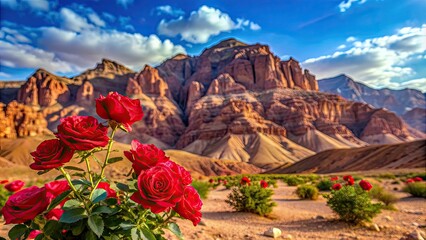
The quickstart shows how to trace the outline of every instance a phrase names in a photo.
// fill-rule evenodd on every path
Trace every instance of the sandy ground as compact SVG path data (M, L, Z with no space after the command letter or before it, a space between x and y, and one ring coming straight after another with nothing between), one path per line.
M374 223L379 226L380 232L364 227L354 227L338 221L336 217L326 205L325 199L321 198L315 201L307 200L299 200L294 193L296 187L290 187L278 182L278 188L275 188L273 198L277 205L269 218L259 216L254 214L235 212L224 202L230 191L220 187L210 192L208 199L204 200L203 213L203 222L195 228L188 220L177 220L186 239L211 239L215 240L236 239L250 240L257 239L273 239L263 236L263 232L272 227L280 228L284 234L278 239L287 239L288 234L294 239L399 239L407 234L419 229L424 231L426 226L426 199L408 197L406 193L394 192L401 198L396 205L398 211L383 210L381 214L374 219ZM9 227L0 223L0 236L5 236ZM167 232L166 239L177 239Z
M262 235L269 227L275 227L281 229L283 234L280 239L286 239L287 235L291 235L292 239L398 239L418 229L425 230L426 218L426 200L421 198L413 198L404 193L394 192L401 198L396 205L398 211L383 210L381 214L374 219L374 223L379 226L380 232L364 227L353 227L338 221L336 216L326 205L325 199L321 198L315 201L307 200L299 200L294 193L296 187L289 187L279 182L273 198L277 204L270 218L261 217L254 214L235 212L224 202L231 190L219 188L210 192L208 199L204 200L203 213L203 222L206 224L193 227L189 221L179 220L178 222L186 239L266 239L272 239Z

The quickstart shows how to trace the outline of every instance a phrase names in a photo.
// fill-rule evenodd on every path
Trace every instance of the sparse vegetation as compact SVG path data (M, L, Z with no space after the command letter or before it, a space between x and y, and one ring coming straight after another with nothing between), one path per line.
M426 183L424 182L415 182L407 184L404 188L403 191L409 193L413 196L415 197L419 197L426 198Z
M324 191L330 191L333 184L333 182L329 179L323 179L319 181L316 186L319 190Z
M191 185L195 188L202 199L207 199L210 188L210 184L206 182L198 181L194 180Z
M286 182L288 186L295 186L306 183L304 179L297 176L290 176L284 181Z
M276 203L272 201L273 190L269 188L263 188L258 184L254 184L250 185L245 185L238 187L234 187L229 195L226 201L229 205L237 211L242 212L248 212L257 214L263 216L267 215L272 212L274 206L276 206Z
M386 209L390 210L394 210L396 209L394 205L397 202L398 198L392 193L386 190L381 186L379 185L375 185L369 192L369 196L372 198L377 200L383 203L384 204L383 208Z
M318 199L319 191L315 186L311 185L301 185L297 187L296 193L300 199L307 199L314 200Z

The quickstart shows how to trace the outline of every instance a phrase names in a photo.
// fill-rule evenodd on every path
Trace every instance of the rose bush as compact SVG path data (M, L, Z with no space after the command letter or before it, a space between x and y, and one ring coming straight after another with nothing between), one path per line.
M132 164L132 170L127 176L126 182L112 181L105 176L106 169L112 164L123 160L123 157L111 157L115 132L121 129L128 132L135 121L141 120L143 115L139 100L132 100L115 92L96 100L96 110L100 117L109 120L106 127L92 116L77 116L62 118L56 134L57 139L43 141L32 154L34 161L30 167L42 174L54 169L62 173L57 178L41 187L33 186L20 190L24 184L21 180L6 184L5 188L15 193L8 198L2 210L6 224L17 224L9 230L9 237L13 239L113 239L146 239L153 240L164 239L164 230L168 229L181 238L181 233L174 219L180 217L190 220L195 226L200 222L202 202L196 190L191 186L192 180L190 173L181 166L171 161L162 150L152 145L146 145L134 140L130 150L123 153ZM67 166L73 157L85 165L85 169L75 166ZM101 151L106 152L104 160L95 159L94 154ZM91 164L99 164L98 171L92 171Z

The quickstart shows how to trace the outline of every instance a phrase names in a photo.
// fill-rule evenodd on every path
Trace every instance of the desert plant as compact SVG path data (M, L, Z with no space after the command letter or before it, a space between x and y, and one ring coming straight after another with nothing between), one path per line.
M372 203L367 191L359 186L346 185L339 190L332 190L330 194L324 196L327 198L327 204L334 212L338 214L341 220L346 222L353 223L357 224L361 222L366 221L370 222L376 215L380 213L382 204L378 203Z
M395 210L394 204L397 202L398 198L397 196L396 196L392 193L386 190L382 187L378 185L377 185L369 191L369 195L370 197L379 201L383 203L384 204L383 208L390 210Z
M319 192L317 188L315 186L311 185L301 185L296 189L296 193L300 199L307 199L314 200L318 199Z
M206 182L198 181L194 180L191 185L195 188L202 199L207 199L210 188L210 184Z
M322 180L318 182L316 186L319 190L324 191L330 191L333 184L333 182L329 179L322 179Z
M426 183L422 182L411 182L413 183L408 183L403 189L403 191L409 193L413 196L415 197L419 197L426 198Z
M286 182L288 186L297 186L297 185L305 183L304 179L296 176L289 176L289 177L285 179L285 183Z
M276 203L272 201L273 190L269 188L263 188L258 184L254 184L250 185L243 185L238 187L234 187L229 195L226 201L229 205L237 211L242 212L248 212L257 214L262 216L267 215L272 212L273 207L276 206Z

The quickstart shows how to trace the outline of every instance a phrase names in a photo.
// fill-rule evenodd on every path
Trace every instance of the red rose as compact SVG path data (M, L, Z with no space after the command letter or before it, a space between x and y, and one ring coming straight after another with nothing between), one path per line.
M337 183L333 185L332 188L334 190L340 190L342 187L343 186L339 183Z
M12 182L7 184L4 186L8 191L12 192L16 192L20 190L25 184L23 181L19 180L16 180Z
M197 191L191 186L186 186L184 190L184 192L183 197L181 201L177 203L174 209L180 216L189 220L192 221L194 226L196 226L201 220L202 215L201 213L201 209L203 204Z
M346 175L348 176L344 176L343 179L343 180L347 181L347 185L352 185L350 186L354 185L355 182L354 181L353 177L350 175Z
M61 141L69 147L74 150L88 150L92 149L96 147L103 147L107 145L110 138L107 136L108 128L98 123L97 119L93 117L89 116L72 116L61 119L61 123L58 127L58 133L55 134Z
M134 122L139 121L143 118L143 113L139 98L134 100L119 94L116 92L111 92L105 97L101 95L96 101L96 112L101 118L106 119L113 120L124 125L125 128L129 131L131 131L131 126Z
M209 179L209 183L214 183L214 179Z
M59 221L59 220L61 217L64 211L63 209L59 208L55 208L50 211L50 212L46 214L45 218L48 220L54 220Z
M338 180L338 176L334 176L336 177L331 177L330 180L333 181L337 181Z
M5 184L9 182L8 180L2 180L1 179L0 184Z
M192 183L192 178L189 172L183 167L178 164L175 163L171 161L166 161L165 164L170 166L174 171L179 173L181 180L183 185L188 185Z
M362 189L367 191L371 190L372 186L368 181L362 180L359 182L359 186L360 185Z
M415 177L413 180L416 182L420 182L424 180L420 177Z
M412 178L406 180L406 184L409 184L415 182L414 179L410 179Z
M45 140L37 147L36 151L32 152L31 153L35 162L30 165L30 168L36 170L47 170L63 166L66 163L70 161L73 156L74 151L69 148L65 145L58 139L52 139L50 140Z
M250 180L248 177L243 177L240 182L241 186L242 185L248 184L249 185L251 181Z
M347 176L343 176L343 180L345 181L349 181L347 180L354 178L350 175L345 175Z
M164 151L158 148L152 144L142 144L136 140L131 141L131 151L124 151L124 155L133 163L132 166L136 174L139 174L141 171L146 170L158 164L163 163L169 161L169 158L165 155Z
M264 180L262 180L261 179L260 184L262 188L267 188L268 186L268 182Z
M35 239L38 235L42 233L42 231L38 230L34 230L32 231L31 231L28 237L28 239Z
M107 198L118 198L117 195L116 191L112 189L111 188L109 183L105 182L100 182L97 187L98 188L104 189L105 190L107 194Z
M227 185L227 181L225 180L223 180L223 185Z
M33 186L15 193L11 196L9 198L2 209L2 213L4 217L6 224L12 223L17 224L25 222L34 219L37 215L46 210L49 202L44 200L46 197L46 192L45 188L40 188Z
M159 213L167 210L175 206L182 198L184 190L184 185L181 179L180 173L175 171L172 166L174 163L170 161L166 163L159 164L147 170L141 172L138 178L138 192L134 193L131 197L132 200L142 205L144 208L149 209L154 213Z
M45 184L46 194L46 198L47 198L49 202L56 198L58 196L62 193L70 189L70 187L67 181L65 180L58 180L60 181L55 181Z

